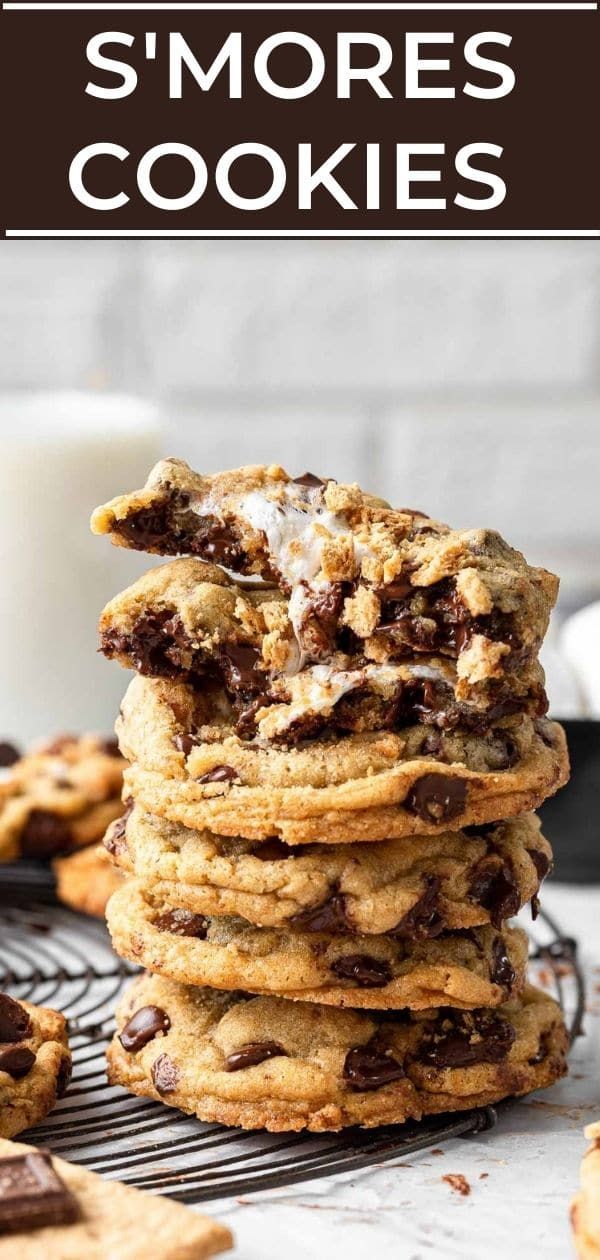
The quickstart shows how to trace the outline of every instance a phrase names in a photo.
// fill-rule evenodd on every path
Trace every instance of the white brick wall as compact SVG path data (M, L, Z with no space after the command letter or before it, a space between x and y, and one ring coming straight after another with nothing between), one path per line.
M406 500L458 523L483 522L496 525L537 560L560 568L569 601L600 588L600 259L596 242L80 242L4 242L0 248L0 388L70 386L115 387L159 396L165 411L165 449L207 468L276 459L300 471L307 467L344 478L359 478L397 501Z

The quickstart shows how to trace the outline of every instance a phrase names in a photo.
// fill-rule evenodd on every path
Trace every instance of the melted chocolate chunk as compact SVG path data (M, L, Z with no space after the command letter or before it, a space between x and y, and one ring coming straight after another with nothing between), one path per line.
M469 899L479 904L489 912L493 927L500 928L504 920L517 913L520 907L520 896L519 889L512 866L508 858L501 859L498 855L493 854L483 858L474 869L468 892Z
M222 650L220 659L226 687L229 691L251 693L264 689L265 681L264 673L259 670L259 664L262 660L262 655L258 648L251 645L230 644Z
M528 849L527 852L535 867L540 881L544 879L550 871L552 864L549 858L541 851L533 849Z
M28 1232L43 1227L69 1225L79 1218L80 1210L76 1199L54 1169L49 1151L37 1150L0 1160L0 1234L22 1231ZM40 1248L45 1254L50 1255L51 1247ZM20 1250L16 1244L15 1254Z
M232 782L239 778L238 772L230 766L224 764L215 766L197 779L197 782L202 783Z
M259 1042L246 1044L228 1055L225 1061L225 1070L229 1072L236 1071L257 1065L274 1057L287 1056L287 1052L276 1042Z
M184 909L174 909L165 912L154 919L154 926L161 931L166 931L182 937L193 937L202 940L206 939L209 922L203 915L193 913Z
M397 577L387 584L377 589L375 593L383 603L393 602L402 600L415 593L415 589L408 578Z
M31 1034L32 1027L29 1015L22 1005L4 993L0 993L0 1043L14 1043L22 1041Z
M322 903L299 912L290 918L289 922L291 927L308 932L347 932L351 925L346 915L346 904L344 896L338 892Z
M331 966L332 972L337 978L351 980L358 988L372 988L385 987L392 979L392 970L388 963L366 955L358 954L340 956Z
M516 1030L505 1018L492 1012L476 1011L470 1012L449 1012L443 1015L433 1024L425 1028L423 1039L416 1055L418 1062L441 1069L466 1067L482 1062L500 1063L508 1054L516 1038Z
M404 802L405 808L426 822L441 823L458 816L464 809L467 798L467 785L464 780L437 773L429 773L418 779L411 787Z
M166 1054L161 1054L155 1061L152 1066L151 1073L153 1082L159 1094L164 1095L176 1091L181 1077L180 1070L171 1058Z
M490 979L492 983L510 990L515 982L516 974L507 952L505 941L501 936L497 936L493 942L490 969Z
M0 1049L0 1071L6 1072L14 1079L20 1079L28 1074L36 1060L36 1054L26 1046L13 1045Z
M163 1009L156 1006L151 1005L139 1009L129 1020L124 1027L119 1036L122 1046L127 1052L136 1053L159 1034L168 1032L171 1025L169 1017Z
M72 847L73 840L71 828L66 819L49 811L41 809L35 809L30 812L28 820L21 834L21 850L23 857L41 859L54 857Z
M126 839L126 832L127 822L133 811L134 807L134 802L133 798L129 797L124 801L124 811L120 818L115 821L110 827L104 839L104 847L114 856L118 856L124 852L127 848Z
M394 1081L404 1078L406 1074L402 1065L394 1056L391 1048L386 1048L378 1033L366 1045L351 1049L346 1056L343 1069L343 1078L354 1090L363 1092L377 1089Z
M426 588L410 585L407 591L400 588L399 594L391 593L389 588L382 588L377 592L382 600L382 611L379 631L398 637L401 647L406 645L418 651L445 651L458 656L476 634L481 634L491 640L504 642L515 652L522 646L514 632L512 618L495 609L488 615L473 618L457 593L454 579L448 578Z
M421 940L438 936L444 929L444 923L438 911L438 898L441 885L441 880L437 876L429 875L425 877L425 889L420 898L402 918L393 930L394 935L406 939Z
M329 653L334 649L337 630L345 599L350 590L350 584L331 583L320 592L311 597L301 624L299 637L306 650L316 657Z
M181 752L187 757L191 752L193 748L197 746L197 741L192 734L181 732L175 735L172 742L176 749Z
M311 487L325 486L327 481L310 472L305 472L305 473L293 479L293 484L313 488Z
M103 753L108 756L118 758L121 756L118 741L116 737L108 737L103 739L100 746Z
M4 741L0 743L0 768L8 768L15 764L20 759L21 754L18 748L12 742Z

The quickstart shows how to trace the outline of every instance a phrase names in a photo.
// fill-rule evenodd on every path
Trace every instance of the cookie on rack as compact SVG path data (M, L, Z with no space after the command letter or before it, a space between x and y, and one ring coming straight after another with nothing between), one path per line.
M117 1181L106 1180L96 1173L63 1160L44 1149L0 1140L0 1260L40 1260L41 1255L53 1260L149 1260L203 1260L232 1246L232 1235L225 1226L164 1196L150 1195Z
M600 1122L596 1121L585 1128L585 1136L592 1142L584 1155L581 1166L581 1187L571 1206L571 1218L575 1247L580 1260L597 1260L600 1256Z
M469 678L454 660L438 654L380 651L377 639L371 649L351 634L327 651L311 654L299 647L285 597L278 590L240 587L213 566L189 557L151 570L107 605L100 618L100 646L106 656L151 677L174 678L202 689L208 679L219 679L231 703L238 735L294 744L319 732L395 729L421 722L434 728L452 729L458 725L485 734L504 715L518 711L541 717L547 709L543 671L536 660L525 657L511 673L483 677L477 669Z
M101 840L109 823L122 812L120 802L124 764L115 740L92 735L64 735L40 745L14 763L6 777L0 783L0 861L10 861L20 857L48 859L60 853L74 850Z
M82 913L103 918L109 897L123 884L123 875L114 865L107 850L101 842L69 855L54 859L51 865L56 879L56 894L59 900L73 909Z
M280 994L290 999L361 1008L425 1008L440 1004L460 1008L496 1006L523 989L527 960L527 936L522 930L504 926L500 932L489 926L453 932L420 941L390 934L381 936L257 928L239 918L210 917L176 909L145 892L137 881L129 880L108 902L107 921L117 955L180 983Z
M17 1001L5 993L0 993L0 1137L10 1138L40 1121L49 1113L67 1088L71 1073L71 1056L68 1045L65 1018L59 1012L24 1001Z
M237 734L223 688L195 690L187 684L138 676L129 684L116 725L122 754L133 764L125 774L126 791L147 811L199 830L207 829L226 835L265 838L277 835L294 843L315 838L313 826L302 825L317 818L322 841L381 840L483 823L532 810L566 781L569 766L564 733L557 723L524 715L503 718L489 734L478 735L460 730L431 732L422 724L399 731L369 732L315 739L293 748L243 741Z
M147 891L173 907L208 915L238 915L254 925L297 930L373 934L391 932L414 940L439 935L443 930L474 927L491 922L497 927L538 894L541 881L551 868L551 847L541 834L539 820L533 815L463 831L383 841L379 844L287 846L279 840L256 841L224 838L210 832L196 832L134 809L125 820L119 819L109 826L104 845L121 871L134 874ZM64 873L63 892L71 871L85 871L93 850L55 862ZM71 886L71 904L77 904L80 888Z
M311 656L322 651L328 656L348 630L373 653L434 651L460 659L464 677L497 677L538 652L557 593L558 580L545 570L533 568L493 530L454 530L412 509L398 509L352 485L308 474L292 479L280 466L250 466L211 475L196 474L182 460L168 459L155 466L142 490L119 496L93 513L92 531L109 535L117 545L165 555L192 555L234 571L276 582L290 599L290 615L300 648Z
M109 1080L133 1093L157 1099L208 1121L276 1131L308 1129L319 1132L351 1125L376 1126L484 1105L550 1085L564 1074L567 1037L560 1010L551 998L529 985L521 996L495 1010L399 1012L362 1012L291 1003L282 999L180 986L154 975L136 979L122 998L117 1013L117 1034L108 1050Z

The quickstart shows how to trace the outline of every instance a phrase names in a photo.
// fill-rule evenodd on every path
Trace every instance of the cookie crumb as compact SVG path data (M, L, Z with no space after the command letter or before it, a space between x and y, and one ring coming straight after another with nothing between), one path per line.
M468 1196L471 1192L471 1188L469 1183L463 1174L448 1174L442 1177L443 1181L450 1185L451 1189L460 1195L464 1197Z

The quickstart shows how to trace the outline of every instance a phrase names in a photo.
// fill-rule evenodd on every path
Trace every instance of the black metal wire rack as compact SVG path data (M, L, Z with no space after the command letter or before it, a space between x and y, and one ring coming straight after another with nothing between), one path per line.
M61 1009L67 1017L75 1071L68 1091L47 1121L31 1132L31 1140L104 1175L190 1204L350 1171L404 1156L459 1136L465 1136L494 1126L499 1109L489 1107L371 1131L356 1129L325 1135L255 1133L201 1122L155 1102L135 1098L106 1083L104 1052L114 1028L113 1013L120 989L133 969L114 955L104 925L60 906L55 900L49 875L38 866L21 863L3 867L0 876L0 986L14 996ZM541 969L546 985L550 980L566 1017L572 1039L579 1031L584 1005L584 988L573 939L564 936L550 917L543 913L531 929L532 970Z

